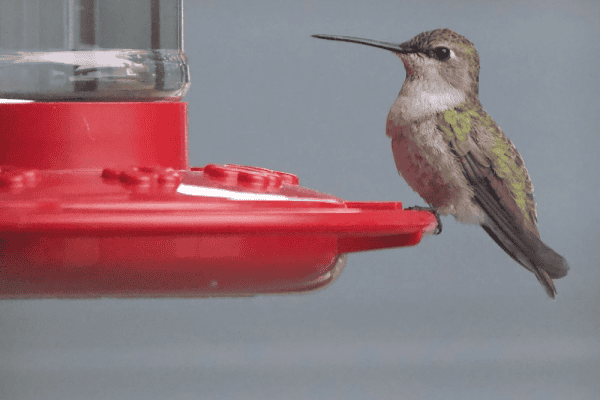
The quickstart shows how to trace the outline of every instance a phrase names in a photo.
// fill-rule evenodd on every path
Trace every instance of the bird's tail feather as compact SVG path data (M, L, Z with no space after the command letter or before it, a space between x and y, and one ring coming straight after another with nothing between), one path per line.
M554 298L556 294L556 289L553 283L553 278L557 279L565 276L569 269L569 265L565 259L540 240L538 236L532 233L521 231L517 233L513 231L506 232L500 228L501 224L496 224L494 220L490 218L486 218L482 227L502 249L516 261L531 272L533 272L550 297Z

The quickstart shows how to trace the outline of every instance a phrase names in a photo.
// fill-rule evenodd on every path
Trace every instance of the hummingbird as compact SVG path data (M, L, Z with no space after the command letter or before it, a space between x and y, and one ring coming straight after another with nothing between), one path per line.
M392 153L398 171L412 189L428 203L429 207L413 207L432 211L438 222L437 233L441 232L440 215L452 215L460 222L481 225L487 234L515 261L534 274L551 298L555 298L556 290L553 280L564 277L570 269L567 260L541 241L537 226L537 215L531 180L522 158L515 146L483 108L479 100L479 56L472 42L449 29L438 29L417 34L413 39L399 44L345 36L313 35L314 38L363 44L391 51L401 59L406 71L406 78L397 98L387 115L386 134L391 140Z

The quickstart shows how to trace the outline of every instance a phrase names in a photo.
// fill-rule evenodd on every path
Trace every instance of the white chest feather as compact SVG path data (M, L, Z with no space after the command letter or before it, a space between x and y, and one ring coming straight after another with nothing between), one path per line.
M464 92L453 87L441 79L433 79L423 80L419 79L411 80L408 77L395 103L392 105L388 119L393 119L399 126L408 125L412 122L425 119L425 118L455 107L464 102L466 97Z

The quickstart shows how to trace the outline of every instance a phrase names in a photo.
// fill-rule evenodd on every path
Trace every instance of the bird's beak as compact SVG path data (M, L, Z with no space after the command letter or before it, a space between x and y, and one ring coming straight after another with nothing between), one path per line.
M325 35L318 34L316 35L312 35L312 37L329 40L340 41L355 43L366 45L383 49L391 51L395 53L400 54L414 53L417 51L408 47L405 43L399 44L392 43L359 38L345 36Z

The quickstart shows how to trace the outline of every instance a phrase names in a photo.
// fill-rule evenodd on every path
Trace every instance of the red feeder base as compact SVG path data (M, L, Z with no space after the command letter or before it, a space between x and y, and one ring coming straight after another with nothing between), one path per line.
M436 220L428 212L404 211L398 202L374 203L350 202L298 186L298 177L291 174L254 167L209 164L203 168L188 167L186 103L167 103L37 103L0 105L0 275L0 298L81 297L235 296L271 293L299 292L320 288L334 280L345 264L345 253L418 244L424 232L433 229Z

